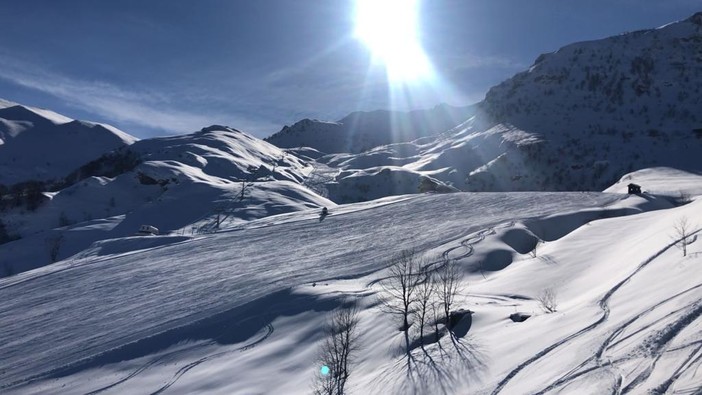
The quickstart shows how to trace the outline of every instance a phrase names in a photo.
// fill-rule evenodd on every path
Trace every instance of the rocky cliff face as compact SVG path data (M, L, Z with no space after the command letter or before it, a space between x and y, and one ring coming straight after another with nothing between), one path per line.
M533 66L490 90L480 106L485 120L521 130L535 137L531 144L510 147L499 161L471 174L468 178L471 189L599 189L609 184L622 174L640 168L658 165L666 165L687 168L699 168L698 157L702 142L702 12L690 18L655 29L628 33L600 40L572 44L552 53L539 56Z

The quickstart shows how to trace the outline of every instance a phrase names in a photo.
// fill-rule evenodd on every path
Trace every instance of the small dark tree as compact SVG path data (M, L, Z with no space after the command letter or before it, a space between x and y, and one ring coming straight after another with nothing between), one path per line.
M243 201L250 193L254 186L254 182L256 179L256 173L258 172L259 168L252 165L248 166L244 177L238 181L242 182L241 183L240 192L239 190L238 199L239 201Z
M0 221L0 244L2 244L11 240L5 225L1 219Z
M28 181L25 185L24 193L26 197L25 200L27 209L31 211L35 211L40 205L43 199L42 188L43 190L43 184L38 181Z
M59 253L63 242L63 238L62 234L57 236L51 237L46 239L47 248L49 253L50 258L52 263L57 262Z
M2 184L0 184L0 212L5 210L8 204L9 199L9 195L10 189L6 186Z
M441 305L443 309L446 328L450 331L450 316L451 308L461 288L460 282L461 278L460 268L455 260L446 259L442 268L438 270L436 275L437 277L436 281L437 293Z
M6 243L20 238L20 236L11 233L7 228L7 227L1 219L0 222L0 244Z
M691 227L687 217L680 217L674 226L674 237L677 241L677 245L682 251L685 258L687 251L687 246L694 242L694 238L691 235Z
M533 248L529 253L532 258L536 258L538 253L538 249L543 242L539 239L538 238Z
M0 277L8 277L13 276L15 272L14 269L10 263L6 262L4 262L0 267Z
M355 357L359 349L359 337L357 329L359 320L356 306L349 308L342 308L335 310L325 331L326 335L321 347L319 358L325 372L318 371L314 385L313 390L316 395L342 395L346 393L346 385L352 371L352 367L355 362Z
M67 226L72 224L71 220L69 219L64 211L62 211L59 216L58 221L58 226L61 227Z
M537 301L539 302L540 306L544 312L549 313L553 313L557 311L557 295L555 291L551 288L546 288L541 291L537 297Z
M434 276L427 273L417 287L417 295L416 299L417 307L416 314L418 321L420 341L420 345L424 346L424 328L429 318L429 315L436 288L434 282Z
M385 311L400 318L401 322L401 329L404 333L406 346L406 349L409 353L409 336L410 318L413 312L413 306L416 288L422 279L421 272L421 263L414 250L405 250L393 257L389 272L389 276L379 283L385 292L385 297L381 299L383 307Z
M321 165L316 162L311 163L312 170L304 181L303 185L310 189L319 195L324 197L328 197L328 190L326 186L329 183L334 182L337 170Z

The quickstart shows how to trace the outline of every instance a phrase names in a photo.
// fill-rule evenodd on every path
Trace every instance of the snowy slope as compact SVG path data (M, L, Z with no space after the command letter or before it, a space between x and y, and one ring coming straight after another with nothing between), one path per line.
M280 131L265 139L276 146L287 148L310 147L325 153L343 153L347 152L358 153L374 147L391 143L412 141L422 137L432 136L454 127L474 113L474 106L462 107L456 107L443 104L430 109L401 112L388 111L354 112L336 122L330 122L306 119L298 122L291 126L286 126Z
M80 166L110 151L133 143L137 140L126 133L108 125L73 120L52 111L24 106L4 101L0 105L0 184L9 185L30 180L46 181L63 177ZM80 142L80 149L76 149L76 142Z
M348 148L318 159L321 163L341 169L329 187L331 198L338 202L352 202L397 193L411 193L417 190L423 176L465 191L573 190L602 190L627 173L643 168L665 166L700 172L699 154L702 147L702 121L699 111L702 106L702 59L699 55L702 41L702 14L655 29L630 33L599 40L572 44L552 53L539 56L533 66L491 89L472 114L441 133L415 140L397 140L370 148L360 153ZM314 133L304 131L318 124L307 122L289 130L287 146L299 146L323 140L320 135L334 135L341 124L328 124Z
M511 171L523 167L525 175L512 189L538 188L559 189L602 189L625 173L644 167L663 166L700 170L699 159L702 118L699 111L702 106L702 58L699 54L702 43L702 12L690 18L655 29L639 31L599 40L572 44L552 53L539 56L533 66L490 90L480 107L488 119L514 127L539 138L539 142L517 149L507 150L503 164L488 167L485 172L500 175L501 170ZM479 185L479 173L469 177ZM494 182L494 190L502 187Z
M20 209L11 209L4 213L2 220L7 228L22 239L0 245L0 276L26 271L52 262L51 247L60 238L60 247L56 257L62 259L80 252L95 241L134 234L143 223L155 226L163 233L192 234L215 231L218 227L230 227L250 220L287 212L336 205L301 184L313 167L306 162L248 134L222 126L211 126L191 135L142 140L131 145L128 150L140 160L136 166L113 177L90 177L50 195L51 199L31 212Z
M168 238L155 245L151 238L126 238L98 244L81 256L0 281L0 316L4 329L0 335L0 386L6 393L87 392L114 393L308 393L316 369L315 356L326 314L350 298L361 306L362 349L350 383L353 393L531 393L554 390L569 393L600 393L614 389L641 392L662 386L691 394L702 386L698 365L702 357L702 286L699 282L700 242L691 243L686 259L671 243L672 224L680 217L698 218L702 211L699 200L685 206L630 215L645 209L672 207L656 197L593 193L479 193L403 197L334 208L329 216L320 220L315 210L254 221L235 230L188 239ZM401 348L401 333L377 306L378 281L394 252L413 247L433 262L443 256L456 260L464 270L464 291L454 307L474 310L468 334L459 338L457 350L448 337L422 351L415 348L409 371ZM541 313L534 296L547 286L558 294L558 312L550 314ZM535 258L526 253L534 235L545 240ZM512 323L507 316L519 310L533 316L523 323ZM685 189L688 181L667 177L674 189Z

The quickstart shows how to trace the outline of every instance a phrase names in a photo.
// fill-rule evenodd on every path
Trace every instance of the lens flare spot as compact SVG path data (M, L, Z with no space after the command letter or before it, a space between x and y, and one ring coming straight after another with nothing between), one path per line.
M400 81L412 81L424 78L430 74L431 66L419 42L418 23L418 0L356 0L355 15L355 37L367 46L376 60L383 63L391 80Z

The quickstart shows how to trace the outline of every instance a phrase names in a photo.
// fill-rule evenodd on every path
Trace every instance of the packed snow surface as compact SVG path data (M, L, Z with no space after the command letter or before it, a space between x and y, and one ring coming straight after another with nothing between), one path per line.
M674 381L690 388L702 378L691 366L702 358L700 304L698 243L691 243L686 259L671 244L672 223L680 216L698 217L702 209L698 201L683 207L620 217L647 209L671 207L657 198L607 193L459 193L444 195L405 196L334 208L325 218L316 210L269 217L217 233L194 237L133 237L100 242L72 259L0 280L0 320L4 325L0 337L0 388L9 393L158 393L307 393L316 368L315 356L327 313L351 297L361 305L362 352L351 383L354 393L517 393L591 385L598 389L659 383L676 374ZM399 330L376 306L378 282L394 253L412 247L433 262L442 256L456 260L465 270L465 290L456 306L475 311L468 335L458 339L464 352L450 353L451 342L444 337L440 343L451 361L445 371L448 388L424 364L406 374ZM541 314L534 296L545 287L555 288L560 302L557 314ZM534 259L525 254L534 235L545 241ZM515 311L526 311L534 317L520 324L506 318ZM413 374L417 387L403 378ZM436 344L426 349L438 353Z

